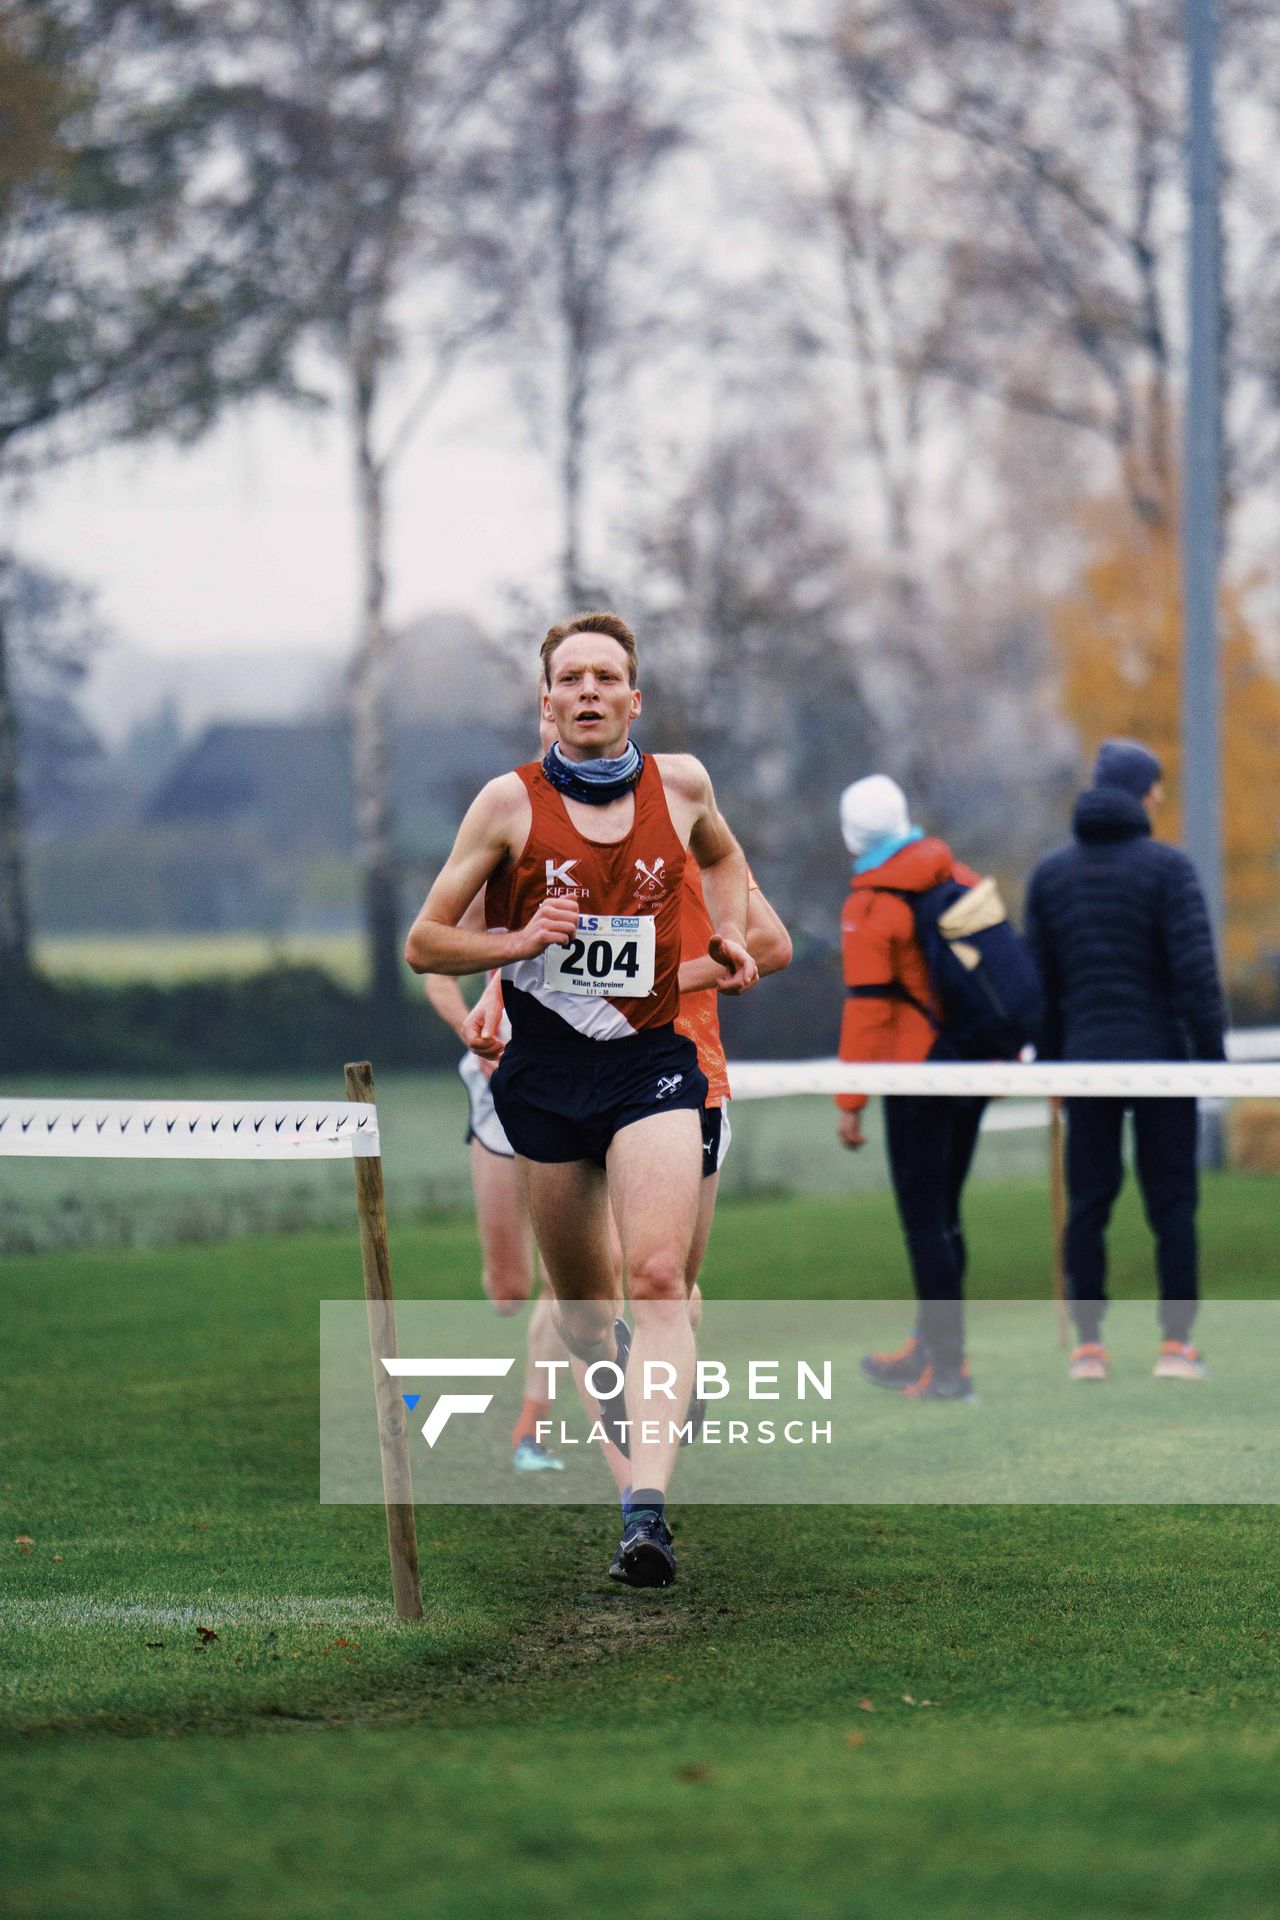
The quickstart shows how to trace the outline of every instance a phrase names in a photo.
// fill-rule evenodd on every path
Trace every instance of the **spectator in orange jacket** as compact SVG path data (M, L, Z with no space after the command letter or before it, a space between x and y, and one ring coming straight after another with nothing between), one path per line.
M842 837L853 859L853 875L841 922L845 999L839 1050L841 1061L919 1062L947 1054L924 955L916 935L912 898L952 878L972 886L980 877L955 859L947 845L912 825L902 788L884 775L874 775L849 785L840 799ZM916 1329L900 1352L865 1356L862 1370L874 1383L902 1391L910 1399L971 1399L973 1394L964 1353L963 1298L966 1252L960 1216L961 1192L972 1161L985 1101L951 1096L894 1095L883 1098L888 1163L919 1305ZM853 1151L865 1144L861 1121L866 1095L837 1095L840 1141Z

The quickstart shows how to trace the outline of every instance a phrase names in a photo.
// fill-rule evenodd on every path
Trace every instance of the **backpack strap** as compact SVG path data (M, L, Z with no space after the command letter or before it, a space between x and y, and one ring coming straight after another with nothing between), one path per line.
M908 990L900 981L893 980L881 983L860 985L845 988L846 997L850 999L881 999L909 1004L927 1020L936 1033L940 1031L940 1023L932 1010Z
M927 1020L936 1035L942 1032L941 1022L930 1006L921 1001L897 980L880 984L845 988L846 996L850 998L881 998L910 1005ZM897 898L906 904L914 920L915 904L921 896L917 891L873 884L866 890L878 892Z

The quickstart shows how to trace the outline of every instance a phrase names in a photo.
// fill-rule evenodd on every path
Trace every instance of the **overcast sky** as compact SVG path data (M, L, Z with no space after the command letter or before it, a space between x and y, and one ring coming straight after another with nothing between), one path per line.
M262 647L345 653L354 637L357 602L355 526L343 433L338 422L261 407L247 410L188 452L159 445L102 453L42 479L18 516L16 546L25 555L99 590L101 611L121 642L155 655ZM535 581L547 564L554 538L548 476L495 378L462 378L407 453L395 484L391 536L392 619L398 621L436 608L465 609L482 618L499 613L505 584Z

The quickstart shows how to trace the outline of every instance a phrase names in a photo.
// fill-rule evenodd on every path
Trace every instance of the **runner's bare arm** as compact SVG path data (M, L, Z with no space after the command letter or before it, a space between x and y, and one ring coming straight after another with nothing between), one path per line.
M503 933L463 929L459 924L473 898L513 850L515 834L527 803L522 784L513 774L488 783L467 812L450 855L432 887L407 937L404 958L415 972L457 976L485 970L536 955L571 936L577 925L576 902L559 899L543 900L526 928Z
M719 992L733 994L745 991L758 982L759 969L746 944L748 869L745 857L720 812L705 768L692 756L663 756L661 766L664 782L682 804L690 821L688 848L701 869L704 899L714 930L709 952L724 970L716 982Z
M470 1010L455 977L439 974L426 974L423 982L426 999L436 1013L463 1043L467 1044L463 1028ZM458 924L460 930L471 931L484 928L484 892L480 890L467 908Z
M752 883L749 890L746 935L746 945L757 965L761 977L782 970L791 963L792 943L784 924L756 884ZM707 954L681 963L679 984L681 993L719 986L725 977L725 969Z

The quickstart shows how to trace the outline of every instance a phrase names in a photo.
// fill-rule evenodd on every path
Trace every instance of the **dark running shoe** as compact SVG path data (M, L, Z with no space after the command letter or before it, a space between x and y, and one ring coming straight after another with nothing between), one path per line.
M671 1585L676 1575L676 1558L673 1548L671 1531L655 1511L641 1507L627 1515L621 1540L609 1569L609 1577L639 1588L664 1588Z
M607 1398L597 1397L603 1427L608 1438L625 1458L630 1458L630 1441L624 1425L627 1421L625 1397L625 1377L629 1359L632 1335L630 1328L624 1319L616 1318L614 1322L617 1364L623 1376L623 1381L617 1393Z
M893 1353L865 1355L861 1361L861 1370L866 1378L876 1385L896 1390L911 1386L920 1380L927 1367L927 1358L919 1338L914 1333L901 1349Z
M976 1402L976 1396L971 1382L967 1360L959 1368L927 1364L916 1382L902 1389L901 1396L915 1401L922 1400L968 1402Z

